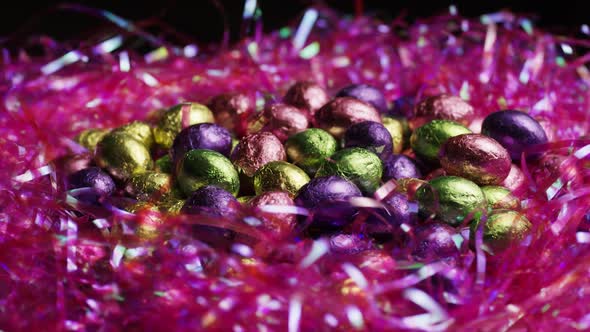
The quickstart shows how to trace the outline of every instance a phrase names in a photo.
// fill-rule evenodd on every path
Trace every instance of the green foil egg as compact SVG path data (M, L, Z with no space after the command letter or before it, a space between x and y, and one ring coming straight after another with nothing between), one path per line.
M448 120L433 120L420 127L415 130L410 139L410 145L416 155L427 161L433 162L437 160L440 148L449 138L463 134L472 133L469 129L459 123Z
M434 179L423 185L416 191L416 197L419 203L419 212L426 217L433 216L453 226L458 226L464 222L476 218L482 213L486 206L485 196L479 186L473 182L463 178L454 176L443 176Z
M157 203L157 206L160 212L174 215L180 213L183 206L186 201L174 195L169 194L165 196L162 200Z
M531 230L532 225L526 217L516 211L508 210L494 210L487 217L483 232L483 240L485 245L494 253L498 253L503 251L510 246L523 240ZM474 222L471 226L471 241L474 243L476 231L480 222Z
M392 138L393 144L393 153L400 154L403 150L405 146L410 135L410 131L408 123L406 119L399 117L394 117L384 116L382 119L382 123L384 127L388 130Z
M250 200L257 196L239 196L241 197L237 197L238 202L240 202L242 204L248 204Z
M155 160L155 165L156 171L169 174L173 173L174 167L173 163L169 154L167 154Z
M120 180L125 180L129 178L133 175L139 173L152 169L153 163L150 153L143 143L135 139L130 135L123 132L113 132L106 135L98 144L95 158L98 166L105 169L114 177Z
M137 140L141 142L149 149L153 145L154 141L154 137L152 132L152 128L147 124L143 122L137 121L128 124L117 128L112 131L115 132L123 132L129 134Z
M136 198L136 199L145 201L150 200L159 199L169 192L171 187L171 176L168 174L151 171L140 173L132 176L127 183L125 189L128 193Z
M316 177L335 175L340 176L356 184L361 191L366 194L373 194L379 187L383 171L383 166L381 160L377 155L363 148L347 148L337 152L324 162L318 171Z
M197 103L191 103L187 102L175 106L163 112L160 117L156 126L153 130L154 138L156 143L165 148L170 148L176 135L184 128L195 124L204 123L215 123L212 111L204 105Z
M109 131L104 129L86 129L76 136L75 141L82 146L91 151L95 150L96 146Z
M230 160L216 151L200 149L188 151L181 160L177 167L177 181L182 192L187 196L198 189L206 185L213 185L219 187L228 191L235 196L238 194L240 184L237 172Z
M500 186L490 186L481 187L482 192L483 192L487 202L488 209L492 210L501 209L520 209L520 203L519 199L514 196L507 188Z
M291 136L286 142L285 146L287 155L290 161L305 171L308 175L313 176L317 171L324 161L336 152L338 145L336 139L326 131L318 128L311 128Z
M256 195L259 195L264 192L273 191L285 191L293 198L298 192L300 188L310 181L309 176L300 168L292 164L282 161L274 161L266 164L257 171L254 176L254 187Z

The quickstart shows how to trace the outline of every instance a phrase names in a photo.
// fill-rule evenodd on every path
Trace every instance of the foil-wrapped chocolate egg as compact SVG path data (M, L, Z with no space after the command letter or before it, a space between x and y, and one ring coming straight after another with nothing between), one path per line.
M363 148L348 148L337 152L321 166L316 175L318 177L336 175L344 178L352 182L360 188L363 193L370 194L374 193L380 185L381 179L383 172L382 162L377 155Z
M388 130L392 138L393 148L393 153L399 154L403 151L405 147L409 142L409 138L411 134L407 120L405 118L386 116L382 118L382 123L384 127Z
M535 145L546 143L548 140L545 132L542 126L536 120L526 113L518 110L506 110L489 114L484 120L482 124L482 134L492 137L507 149L513 160L520 160L522 152Z
M160 212L175 215L180 213L185 202L185 200L179 197L180 195L173 194L171 193L166 194L161 200L156 203L158 208Z
M360 147L366 149L376 154L381 158L384 159L391 155L393 150L393 141L390 133L383 125L383 124L371 121L364 121L352 125L347 129L343 138L344 148Z
M459 97L445 94L437 95L428 97L415 106L415 113L417 117L424 117L430 120L435 119L439 119L450 120L467 125L474 115L474 110L472 106Z
M281 191L267 191L249 200L248 204L251 208L260 213L264 221L263 228L269 231L273 235L279 237L284 237L289 235L292 231L296 224L297 216L291 213L283 213L278 211L282 206L287 207L294 206L294 201L287 192ZM265 211L264 206L273 206L273 212Z
M240 204L230 192L215 186L209 185L200 188L191 194L182 207L181 213L193 215L197 215L194 219L196 222L191 226L192 236L200 241L204 242L215 248L221 248L228 249L239 240L242 244L246 242L246 236L241 239L241 234L229 228L225 227L224 223L217 224L211 223L203 224L198 221L208 221L211 217L216 221L220 221L219 218L234 218L239 214Z
M157 200L161 198L170 191L171 185L171 176L168 174L152 171L148 171L131 176L125 187L126 192L137 199L142 201Z
M304 111L301 110L294 106L286 104L279 103L271 106L265 113L265 117L267 118L267 122L262 130L271 132L283 142L289 137L295 134L303 131L309 127L308 118Z
M502 252L511 246L517 244L527 236L531 230L532 225L528 219L523 215L515 211L509 210L496 210L489 214L485 223L483 231L483 240L485 245L494 253L498 253ZM479 221L472 224L470 234L472 243L475 243L475 235L479 225Z
M366 250L372 249L371 242L361 235L357 234L337 234L330 237L329 240L330 252L336 254L354 255Z
M138 121L133 122L117 128L111 132L123 132L128 134L137 140L141 142L149 149L150 149L154 142L154 137L152 132L152 128L146 123Z
M515 194L519 194L525 191L527 186L527 179L525 175L520 168L516 164L512 164L508 175L503 181L500 185L508 189Z
M386 113L388 109L386 100L382 92L377 88L367 84L354 84L346 87L340 90L336 95L336 97L350 97L355 98L370 104L377 109L380 113Z
M302 82L298 82L291 86L285 95L283 101L288 104L295 106L308 112L311 117L323 106L330 100L326 90L316 83L307 81Z
M171 150L170 149L172 160L176 163L184 156L186 152L196 149L206 149L218 152L227 157L229 157L231 151L232 139L231 135L228 130L221 126L211 123L202 123L200 124L192 125L184 129L175 137Z
M338 147L337 141L327 132L321 129L315 128L311 128L292 136L286 141L285 148L289 161L301 168L310 176L314 176L319 168L325 160L335 153Z
M310 178L302 169L292 164L282 161L272 161L259 168L254 176L254 188L257 195L270 191L284 191L288 193L293 197L297 194L300 188L309 182Z
M501 183L509 174L512 163L509 153L505 148L492 138L479 134L464 134L449 138L442 146L439 152L439 158L442 168L450 175L461 176L481 185L492 185Z
M389 116L395 117L410 118L414 116L414 110L416 102L415 98L411 96L402 96L402 97L395 99L393 103L392 107L388 113Z
M104 136L97 146L95 158L98 166L107 170L114 178L121 180L127 180L131 175L146 171L153 167L153 162L149 151L145 145L128 134L123 132L114 132Z
M339 176L328 176L326 177L317 177L312 180L301 188L295 200L296 205L309 209L312 214L313 222L312 227L321 229L326 228L340 227L350 222L358 210L349 204L350 198L363 196L358 187L351 182Z
M165 148L170 148L176 135L184 128L195 124L204 123L213 123L215 122L213 114L209 108L202 104L186 102L175 106L163 112L158 120L157 125L153 130L154 138L156 143Z
M235 133L239 136L247 135L247 129L246 120L255 109L254 101L246 95L239 93L223 93L225 94L218 95L211 99L208 105L215 117L216 123Z
M505 209L509 209L514 210L520 208L520 202L507 188L500 186L495 186L491 185L481 187L482 192L483 192L486 199L487 205L489 210Z
M393 179L397 180L405 178L421 178L422 176L421 172L418 167L415 161L409 157L401 154L394 154L383 160L383 180L386 181Z
M177 166L176 170L177 180L180 188L185 195L189 195L200 188L209 185L213 185L223 189L237 196L240 185L238 173L231 162L223 155L215 151L209 150L199 149L197 150L192 150L186 153Z
M472 133L469 129L459 123L447 120L433 120L416 129L412 135L410 140L410 144L415 154L426 161L433 162L437 160L440 148L449 138L463 134Z
M174 165L171 158L169 154L166 154L156 160L155 163L155 170L162 173L171 174L174 170Z
M411 214L410 203L406 194L394 192L389 195L381 202L385 208L377 209L368 216L363 225L363 228L366 233L374 237L381 239L388 239L400 232L400 226L403 224L409 224L411 220Z
M105 172L98 167L89 167L73 173L68 176L68 189L87 188L91 188L94 195L97 196L109 196L116 190L116 186L112 178Z
M434 216L452 226L457 226L467 221L474 219L485 210L486 206L485 196L479 186L473 182L463 178L454 176L443 176L430 180L427 185L422 185L416 193L416 197L419 203L419 211L425 217L430 217Z
M379 113L372 105L351 97L340 97L334 99L325 105L315 113L315 118L316 126L327 131L339 140L343 136L347 128L356 123L366 121L372 121L381 123L381 118Z
M421 260L431 261L432 260L446 260L456 258L460 252L453 238L454 236L458 234L454 228L448 225L439 223L432 223L418 227L415 232L416 243L412 254L417 258Z
M231 193L219 187L212 185L206 185L191 193L185 202L181 212L189 214L204 214L214 216L227 216L235 212L239 205L239 203Z
M83 131L75 137L75 141L82 146L91 151L95 149L97 145L102 139L109 131L105 129L88 129Z
M274 135L268 132L259 132L242 138L231 154L231 160L247 177L252 177L257 170L264 165L272 161L282 161L286 160L286 155L285 150L280 140Z

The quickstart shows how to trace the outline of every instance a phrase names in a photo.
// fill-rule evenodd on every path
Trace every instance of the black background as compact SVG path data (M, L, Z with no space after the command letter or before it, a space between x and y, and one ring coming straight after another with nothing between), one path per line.
M135 22L152 23L156 21L163 22L185 36L185 41L196 40L203 42L212 42L219 41L224 30L223 17L225 17L230 28L232 41L239 39L244 0L200 0L186 1L176 0L154 1L94 0L80 0L73 3L107 10ZM502 0L492 1L477 0L461 1L422 1L367 0L362 1L365 12L372 12L386 19L405 13L408 20L448 11L449 4L455 4L463 16L475 16L502 9L531 14L537 26L552 30L567 30L571 33L578 31L581 24L590 23L589 0L573 1L569 0L551 1L506 1ZM50 36L62 41L82 40L112 26L103 20L71 11L57 10L62 1L48 1L43 3L10 1L10 7L6 4L0 12L0 36L4 45L11 47L23 44L31 36L42 34ZM262 12L265 31L275 29L299 18L304 8L312 4L324 4L346 13L354 13L356 0L326 0L322 1L302 0L258 0ZM220 13L221 6L225 14ZM158 27L152 31L161 31Z

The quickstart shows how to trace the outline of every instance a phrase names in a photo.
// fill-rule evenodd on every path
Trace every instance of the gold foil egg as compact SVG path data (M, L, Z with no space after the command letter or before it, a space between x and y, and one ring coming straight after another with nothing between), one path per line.
M95 158L98 166L107 170L115 178L121 180L125 180L129 178L133 175L139 173L149 170L153 167L153 162L150 153L143 143L135 139L131 135L121 132L115 132L105 135L98 145Z

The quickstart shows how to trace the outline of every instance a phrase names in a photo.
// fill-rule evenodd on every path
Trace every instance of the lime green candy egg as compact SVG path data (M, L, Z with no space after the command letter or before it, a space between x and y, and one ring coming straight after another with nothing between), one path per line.
M240 184L239 180L238 173L229 159L216 151L200 149L196 149L186 153L178 165L176 170L178 184L183 193L188 196L193 192L206 185L213 185L226 190L236 196L238 193Z
M520 209L520 203L519 199L514 196L507 188L500 186L495 186L491 185L481 187L487 202L488 209L492 210L501 209Z
M374 193L380 185L383 171L383 166L379 157L375 154L365 149L364 148L349 148L338 151L322 164L315 177L334 175L340 176L356 184L363 193L368 194Z
M299 189L309 182L310 180L309 176L300 168L292 164L282 161L274 161L266 164L259 169L255 174L253 179L254 183L254 189L257 195L265 192L274 191L286 191L292 198L298 193Z
M336 139L326 131L316 128L311 128L291 136L286 142L285 147L287 155L290 161L305 171L308 175L313 176L325 160L335 153L338 147Z
M440 148L449 138L463 134L472 133L469 129L459 123L448 120L433 120L420 127L415 130L410 139L410 144L413 151L420 157L427 161L433 162L437 160Z
M463 178L454 176L443 176L434 179L423 185L417 190L416 195L419 205L419 210L421 214L427 217L435 216L435 218L453 226L458 226L464 222L477 218L485 209L486 203L484 194L478 185L473 182Z
M515 211L509 210L495 210L488 215L483 231L483 241L487 248L493 253L498 253L503 251L512 245L516 244L524 239L530 232L532 225L528 219L523 215ZM479 223L474 222L471 227L471 241L474 243L476 233Z

